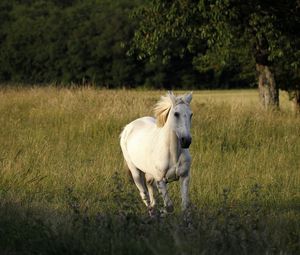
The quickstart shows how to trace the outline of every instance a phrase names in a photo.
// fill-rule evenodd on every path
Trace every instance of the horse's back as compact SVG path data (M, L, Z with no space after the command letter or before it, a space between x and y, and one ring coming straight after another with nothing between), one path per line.
M144 126L150 127L151 125L151 127L155 126L156 121L155 118L151 117L147 116L149 117L143 117L135 120L130 123L130 124L135 125L138 127L140 126L141 127L146 127Z
M156 120L152 117L144 117L137 119L126 125L121 134L121 140L125 135L127 140L129 136L129 135L133 133L138 133L139 131L143 131L149 129L153 129L155 126Z
M144 161L148 154L150 149L153 142L153 134L155 133L156 125L156 120L151 117L143 117L133 121L127 125L126 125L121 134L121 146L125 159L131 161L140 168L142 168L140 163L136 162L142 160Z

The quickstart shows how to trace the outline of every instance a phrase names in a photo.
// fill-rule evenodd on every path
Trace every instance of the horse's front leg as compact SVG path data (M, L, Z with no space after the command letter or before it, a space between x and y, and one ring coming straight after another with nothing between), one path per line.
M180 177L181 188L182 204L182 211L185 211L188 207L190 203L189 196L189 178L190 180L189 173L188 175Z
M178 176L179 174L181 187L182 207L182 211L185 211L188 207L190 203L189 196L189 187L190 173L191 157L188 150L184 150L180 156L179 161Z
M165 208L168 213L174 212L173 211L174 209L173 204L168 194L167 189L167 184L165 179L164 179L160 181L155 182L157 183L157 187L159 191L162 195L164 203Z

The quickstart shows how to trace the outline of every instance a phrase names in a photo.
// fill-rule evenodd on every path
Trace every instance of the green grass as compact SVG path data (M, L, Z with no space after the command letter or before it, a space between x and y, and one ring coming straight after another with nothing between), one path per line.
M208 91L194 92L192 107L194 113L192 129L193 142L191 146L192 158L191 199L194 206L188 215L180 215L179 183L170 184L170 192L175 204L176 212L165 219L150 220L134 186L128 179L124 170L122 154L119 145L119 135L123 126L132 120L141 116L152 115L152 107L164 91L120 91L96 90L92 88L76 89L49 88L27 88L1 89L0 94L0 248L4 254L199 254L255 254L277 253L296 254L300 249L300 119L293 116L286 94L281 95L281 112L266 112L259 108L257 91L252 90L230 91Z

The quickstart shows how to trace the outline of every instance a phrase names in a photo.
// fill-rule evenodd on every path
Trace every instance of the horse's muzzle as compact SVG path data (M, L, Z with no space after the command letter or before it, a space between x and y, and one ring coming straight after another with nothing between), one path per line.
M189 148L190 144L191 144L192 140L191 136L187 136L189 137L183 137L180 139L181 147L185 149Z

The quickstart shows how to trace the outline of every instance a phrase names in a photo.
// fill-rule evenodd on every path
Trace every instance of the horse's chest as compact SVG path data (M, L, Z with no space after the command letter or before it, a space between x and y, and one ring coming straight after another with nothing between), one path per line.
M168 157L161 157L159 160L155 161L153 172L154 172L154 176L156 180L161 180L167 176L173 179L174 178L176 178L176 172L175 174L176 163L172 164L172 162L170 158Z

